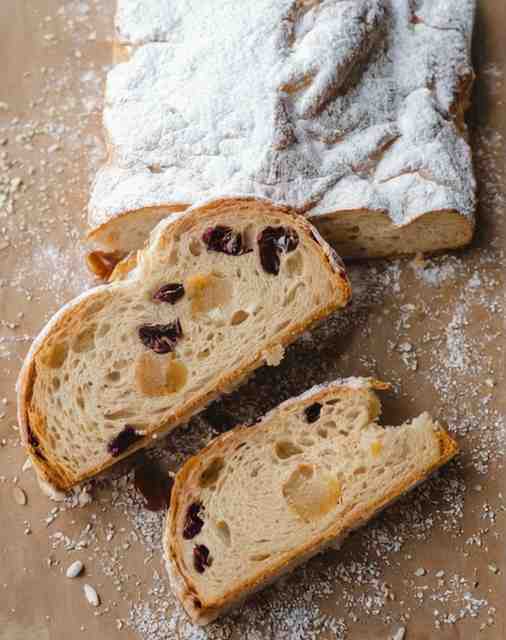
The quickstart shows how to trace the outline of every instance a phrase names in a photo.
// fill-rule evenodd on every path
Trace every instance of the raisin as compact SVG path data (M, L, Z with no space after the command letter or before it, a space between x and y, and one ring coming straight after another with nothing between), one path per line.
M185 521L183 532L183 537L188 540L194 538L202 529L204 522L199 514L202 507L202 503L198 502L193 502L188 508Z
M143 461L135 468L134 481L134 485L136 489L143 497L144 506L151 511L161 511L169 507L173 481L158 465L144 457Z
M321 410L322 406L320 403L315 403L305 408L304 413L305 411L306 418L308 423L313 423L317 421L320 417Z
M275 275L279 274L280 264L280 255L296 250L299 243L299 237L294 229L282 227L274 227L268 226L259 235L257 239L259 246L260 259L263 269L268 273Z
M183 284L179 283L170 283L161 287L158 291L153 294L153 299L160 302L166 302L172 304L174 304L185 295L185 290Z
M120 433L107 444L107 451L114 457L119 456L141 438L143 437L136 432L135 428L127 424Z
M228 255L237 256L252 251L247 249L243 245L243 238L241 232L234 232L231 227L218 225L218 226L208 228L204 233L202 238L209 251L214 251L224 253Z
M204 572L206 567L210 567L212 563L212 559L210 555L209 549L205 545L201 544L195 546L193 551L194 567L197 572L202 573Z
M220 433L222 433L232 428L236 423L234 417L229 413L223 409L216 403L210 406L203 412L203 416L213 429Z
M148 348L159 354L163 354L168 353L174 350L177 340L183 335L179 318L173 322L168 324L150 324L142 325L138 330L139 337L142 343Z

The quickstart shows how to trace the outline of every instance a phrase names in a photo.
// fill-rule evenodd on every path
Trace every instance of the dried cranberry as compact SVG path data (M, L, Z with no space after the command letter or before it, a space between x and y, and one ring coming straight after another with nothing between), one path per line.
M232 428L236 423L234 417L215 403L207 408L203 413L203 416L213 429L221 433L222 433Z
M168 324L150 324L142 325L138 330L138 334L141 341L147 348L152 349L155 353L162 354L168 353L174 350L177 340L183 335L179 318L173 322Z
M160 511L168 508L173 484L173 480L167 474L162 471L158 465L145 458L144 461L135 468L134 481L134 485L136 489L143 497L145 507L151 511Z
M212 559L210 555L209 549L205 545L201 544L195 546L193 551L194 567L197 572L202 573L204 572L206 567L210 567L212 563Z
M120 433L107 444L107 451L114 457L119 456L141 438L143 437L136 432L135 428L127 424Z
M180 283L170 283L161 287L158 291L153 294L153 299L160 302L167 302L173 304L183 297L185 293L184 285Z
M183 537L188 540L194 538L202 529L204 522L199 514L202 507L202 503L198 502L193 502L188 508L186 516L185 523L183 531Z
M279 274L280 264L280 255L295 250L299 243L299 237L295 230L283 227L274 227L268 226L259 235L257 240L259 245L260 259L263 269L268 273L275 275Z
M319 403L315 403L305 408L304 413L305 411L306 418L308 423L314 423L319 419L321 411L322 405Z
M204 233L202 238L209 251L221 252L230 255L236 256L241 255L250 251L243 246L243 238L241 232L234 232L231 227L218 225L218 226L208 228Z

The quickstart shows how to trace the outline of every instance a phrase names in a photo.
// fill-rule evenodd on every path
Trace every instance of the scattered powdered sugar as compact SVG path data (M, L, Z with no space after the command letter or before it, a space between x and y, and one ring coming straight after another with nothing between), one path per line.
M453 316L446 330L447 336L446 342L448 351L447 366L453 369L457 369L463 372L469 367L469 348L467 343L465 334L466 318L466 308L463 304L456 307L456 308Z
M434 630L457 624L463 637L478 637L478 630L501 624L501 582L505 568L497 551L504 525L505 502L496 485L502 476L506 449L506 420L501 409L505 283L504 226L506 199L504 172L505 141L497 130L479 125L470 130L482 202L478 241L472 249L453 255L415 261L403 260L349 266L355 298L344 314L336 314L289 349L280 367L260 369L242 389L222 399L221 405L238 423L251 421L288 398L315 384L350 375L371 375L394 383L396 399L385 398L385 421L394 412L404 418L428 409L452 430L464 451L458 459L343 544L342 551L331 551L300 568L221 621L202 629L191 624L172 594L161 558L162 513L148 512L134 488L132 467L138 460L129 461L58 506L48 505L47 515L31 525L28 520L35 500L28 497L22 531L28 536L37 528L37 552L47 557L47 571L60 573L63 581L68 564L82 558L103 604L89 613L102 616L104 634L113 637L110 625L141 640L289 640L362 638L364 629L377 629L377 637L399 638L398 629L404 627L406 640L417 633L418 625L432 619ZM39 328L49 300L50 311L91 284L83 267L81 239L89 178L104 155L96 133L104 67L86 63L85 46L96 30L104 36L111 29L105 18L110 4L74 0L63 4L59 13L63 33L71 40L72 58L42 72L40 103L21 116L0 108L0 149L0 294L6 310L0 324L0 355L5 374L13 378L31 337ZM173 472L217 433L201 415L146 454ZM25 458L13 429L13 396L0 406L0 456L19 459L19 474ZM502 73L495 65L485 67L485 89L495 96L502 86ZM43 26L48 49L58 46L57 29ZM0 476L0 490L12 481L17 477ZM415 575L421 566L427 573Z

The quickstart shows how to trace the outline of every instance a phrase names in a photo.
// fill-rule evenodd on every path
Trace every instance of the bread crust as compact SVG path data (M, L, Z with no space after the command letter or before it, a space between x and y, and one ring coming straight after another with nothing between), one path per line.
M231 588L229 592L221 598L207 601L199 592L197 586L183 568L177 533L178 513L185 503L185 485L194 468L200 465L210 451L213 456L225 449L233 442L237 442L250 427L246 426L238 426L216 439L194 457L190 458L177 474L171 496L171 505L167 516L163 540L165 560L173 589L193 621L200 625L205 625L242 602L250 595L263 588L298 565L330 547L339 546L346 536L424 480L458 453L458 444L441 427L437 434L440 446L440 455L436 462L421 473L413 473L404 481L399 483L388 493L368 508L348 515L314 539L297 549L289 551L272 566L260 573L256 577ZM288 405L305 404L309 395L314 403L326 397L333 388L339 393L350 394L359 387L376 391L387 391L391 385L372 379L349 379L321 387L316 387L298 397L289 400L277 407L274 411ZM269 419L270 412L262 421Z
M265 354L279 346L286 347L303 332L338 308L346 305L351 296L351 289L341 260L309 223L286 207L274 206L265 200L251 198L214 200L192 209L183 215L163 223L153 232L150 243L144 252L139 253L139 262L160 244L191 227L194 222L201 222L203 218L211 219L233 209L239 215L253 215L262 213L281 214L287 216L291 224L300 231L313 237L326 269L335 284L336 295L332 303L312 314L305 323L299 323L284 331L279 341L272 341L259 352L252 354L250 361L238 370L235 375L225 374L218 380L213 390L196 397L173 415L170 420L159 426L146 438L131 446L128 451L78 477L70 477L44 447L44 416L31 406L31 394L37 374L36 357L47 339L75 320L91 301L106 299L117 289L129 285L130 279L141 273L142 266L134 267L132 271L126 273L126 278L89 290L62 308L49 322L34 341L25 359L17 382L18 408L18 419L22 441L42 482L56 492L66 491L81 482L96 475L116 462L139 450L184 422L222 394L229 392L238 385L265 361ZM41 446L34 446L34 438L39 442Z

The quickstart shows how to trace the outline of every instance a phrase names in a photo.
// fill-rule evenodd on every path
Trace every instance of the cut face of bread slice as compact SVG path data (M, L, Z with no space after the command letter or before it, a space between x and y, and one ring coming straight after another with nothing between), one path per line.
M51 320L31 347L19 379L19 418L25 442L41 478L59 489L67 489L149 443L161 433L185 421L220 394L229 391L261 364L279 364L285 347L313 323L347 303L351 290L338 257L303 218L261 200L214 201L161 223L152 234L148 247L110 284L93 289L70 303Z
M185 464L176 477L164 538L166 561L174 590L191 618L199 624L206 624L264 586L327 547L339 544L349 532L368 521L373 515L414 486L455 455L458 445L426 414L397 428L379 426L376 421L380 413L380 402L373 389L386 389L388 385L363 379L351 379L314 389L297 398L287 401L271 412L259 424L249 427L239 427L216 439L204 450Z

